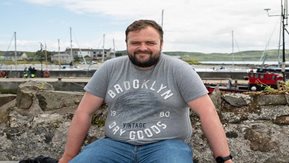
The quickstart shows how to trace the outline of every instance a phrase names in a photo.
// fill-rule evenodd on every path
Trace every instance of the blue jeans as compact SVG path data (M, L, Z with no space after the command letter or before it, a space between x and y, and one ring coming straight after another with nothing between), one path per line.
M71 163L192 163L192 149L188 144L181 140L172 139L170 140L166 140L150 144L142 145L133 145L113 140L109 138L104 138L95 141L84 148L82 152L81 152L69 162Z

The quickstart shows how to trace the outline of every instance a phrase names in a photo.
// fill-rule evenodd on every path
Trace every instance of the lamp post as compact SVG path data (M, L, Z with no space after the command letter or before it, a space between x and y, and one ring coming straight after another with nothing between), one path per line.
M283 1L283 0L281 0L281 14L279 15L272 15L268 12L271 10L270 8L264 9L267 13L268 16L270 17L275 16L279 16L281 17L282 27L282 67L281 69L283 76L284 83L286 80L286 74L285 69L286 65L285 61L286 63L285 54L285 30L288 34L288 32L286 28L287 24L288 26L288 5L287 0L284 0L284 4Z

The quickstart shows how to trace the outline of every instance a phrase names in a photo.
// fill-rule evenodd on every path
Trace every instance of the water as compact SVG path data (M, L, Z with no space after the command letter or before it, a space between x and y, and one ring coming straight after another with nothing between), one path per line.
M202 64L204 65L200 64L202 65L192 65L193 68L198 72L249 72L247 71L253 68L247 65L230 65L214 64Z
M1 64L0 66L0 70L10 71L12 70L16 70L20 71L24 70L25 67L28 68L30 67L28 66L35 67L35 69L39 71L40 70L63 70L61 71L70 70L93 70L98 69L101 64L94 64L90 65L80 64L74 66L64 65L49 64L48 65L42 64L25 64L9 65Z
M200 61L201 64L209 64L224 65L262 65L262 61ZM263 64L268 65L278 65L278 61L267 61ZM289 64L289 62L286 62L286 64Z

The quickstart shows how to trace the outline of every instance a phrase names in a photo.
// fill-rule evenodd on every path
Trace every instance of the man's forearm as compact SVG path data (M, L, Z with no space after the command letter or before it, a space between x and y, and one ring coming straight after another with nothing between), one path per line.
M83 142L89 129L91 120L91 116L83 114L78 114L76 113L72 121L68 131L67 141L66 142L64 154L63 153L62 159L70 161L69 160L71 159L78 154L83 144Z
M226 137L224 130L217 114L214 110L211 110L210 112L209 110L206 116L200 117L203 131L207 138L210 145L210 147L214 155L214 157L221 156L228 156L230 153Z

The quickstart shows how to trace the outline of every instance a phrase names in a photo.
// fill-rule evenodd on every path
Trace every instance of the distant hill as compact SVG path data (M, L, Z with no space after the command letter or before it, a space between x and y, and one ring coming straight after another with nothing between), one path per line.
M247 61L259 61L263 55L264 51L260 50L251 50L249 51L242 51L234 53L235 54L229 53L210 53L194 52L174 51L165 51L166 54L174 56L180 56L180 57L196 61ZM278 59L278 50L276 49L271 49L273 50L268 50L265 52L266 56L266 61L277 61ZM126 55L128 51L124 50L121 50L123 51L118 51L116 52L116 56ZM35 56L35 52L28 52L26 51L29 57L33 57L34 54ZM289 51L287 48L286 53L286 60L289 60ZM0 51L0 56L4 55L4 51ZM282 59L282 52L280 49L280 56Z
M266 61L277 61L278 59L278 51L277 49L273 49L271 50L267 50L266 52L262 51L263 50L258 50L242 51L234 53L210 53L194 52L174 51L164 51L164 53L170 55L174 56L178 56L188 58L190 58L197 61L233 61L231 60L238 61L260 61L260 60L264 52L266 55ZM125 55L127 54L125 50L123 51L117 51L118 55ZM286 50L286 60L289 60L289 50ZM280 49L280 56L282 59L282 52Z
M25 53L30 57L36 54L34 53L36 52L25 51L21 51L19 52L24 52ZM6 51L0 51L0 56L2 56L3 56ZM0 57L0 58L1 58L2 57Z
M263 55L263 53L265 53L266 59L266 61L277 61L278 59L278 50L267 50L266 52L259 50L253 50L249 51L242 51L234 53L211 53L191 52L182 52L178 51L172 52L163 52L169 55L175 55L183 57L190 57L198 61L233 61L231 60L238 61L259 61ZM286 59L289 58L289 50L286 50ZM282 51L280 51L280 56L282 59Z

